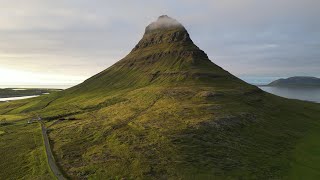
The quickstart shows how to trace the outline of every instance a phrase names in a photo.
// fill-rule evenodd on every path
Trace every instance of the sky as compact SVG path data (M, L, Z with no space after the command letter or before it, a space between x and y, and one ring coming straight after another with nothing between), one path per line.
M0 0L0 85L24 85L77 84L110 66L128 54L141 38L147 25L156 20L158 16L166 14L176 19L186 27L196 45L206 52L211 60L236 76L245 77L286 77L299 75L320 77L320 0L190 0L139 0L135 1L129 0L114 1L98 0L9 0Z

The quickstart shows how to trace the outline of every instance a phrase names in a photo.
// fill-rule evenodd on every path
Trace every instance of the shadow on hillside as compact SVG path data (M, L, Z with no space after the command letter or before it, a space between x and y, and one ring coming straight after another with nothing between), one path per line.
M216 123L215 120L199 124L197 128L188 128L172 139L173 144L178 147L182 159L181 166L185 172L190 172L189 176L194 176L194 178L223 177L229 176L235 178L241 177L245 179L252 178L272 179L282 177L282 173L289 168L289 151L294 144L298 132L283 129L285 124L280 121L270 119L266 121L261 120L257 121L248 117L223 119L223 121Z

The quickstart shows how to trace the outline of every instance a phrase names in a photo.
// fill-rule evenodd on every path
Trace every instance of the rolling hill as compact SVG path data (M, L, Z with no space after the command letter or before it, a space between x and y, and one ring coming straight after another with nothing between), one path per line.
M284 86L291 87L289 86L298 87L320 87L320 78L304 76L294 76L296 77L292 77L284 79L279 79L274 81L267 85L270 86Z
M314 179L320 177L320 144L318 140L320 136L320 104L281 98L264 92L255 86L249 85L213 63L204 52L195 45L183 25L168 16L160 16L158 20L148 25L142 38L128 55L104 71L69 89L32 99L0 104L0 116L18 116L30 117L34 114L38 114L45 119L56 160L66 176L72 179L104 179L108 178L145 179L296 179L305 178ZM10 133L0 137L9 139Z

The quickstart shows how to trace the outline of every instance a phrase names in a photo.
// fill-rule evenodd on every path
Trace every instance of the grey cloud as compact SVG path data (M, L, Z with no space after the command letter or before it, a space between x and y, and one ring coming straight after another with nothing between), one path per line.
M14 0L2 2L0 9L0 66L28 71L35 71L40 73L57 72L74 76L80 73L88 77L111 65L126 55L142 37L145 27L160 15L167 14L182 23L188 30L194 42L208 54L214 62L236 75L297 75L301 74L319 76L320 68L319 52L320 36L320 23L318 19L320 15L320 1L314 0L264 0L260 1L250 0L237 1L233 0L205 0L149 1L133 1L125 0L120 2L97 0L75 0L63 1L35 0L25 1Z
M157 20L158 21L153 22L147 26L148 31L149 30L153 30L165 28L169 28L181 26L181 24L176 20L171 18L166 15L164 15L160 16Z

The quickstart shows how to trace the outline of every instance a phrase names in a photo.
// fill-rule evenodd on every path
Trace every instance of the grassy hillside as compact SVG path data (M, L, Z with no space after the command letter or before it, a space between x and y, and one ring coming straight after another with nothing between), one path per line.
M179 178L183 177L204 178L221 177L240 178L275 178L310 177L319 177L319 150L320 144L317 140L320 128L319 119L320 105L316 104L284 99L260 92L246 91L242 89L226 89L222 87L192 86L169 87L157 86L141 88L107 94L102 98L84 95L68 108L58 108L53 104L39 112L53 120L48 122L53 148L58 162L69 177L74 178L91 178L114 177L141 178ZM56 121L48 115L59 117L66 120Z
M205 53L195 46L183 26L179 25L155 30L147 27L145 35L131 53L114 65L79 85L61 92L26 100L0 104L0 115L14 118L27 118L38 114L46 121L52 146L57 162L68 177L72 179L101 179L116 178L139 179L292 179L302 177L319 179L320 151L319 131L320 127L320 108L319 104L281 98L264 92L254 86L247 84L211 62Z
M298 166L298 162L303 158L295 152L301 142L318 136L309 136L319 131L319 106L295 101L286 101L264 94L254 98L240 97L234 92L226 93L224 97L218 97L210 99L196 96L204 91L187 87L137 89L121 97L129 100L110 105L92 112L87 112L77 116L75 121L64 121L53 126L50 135L54 143L54 149L60 162L71 177L104 177L153 178L209 177L258 178L270 178L289 177L294 168L305 168L310 171L314 168L318 167L319 161L310 162L301 161L302 165ZM319 150L312 154L307 153L314 147L305 146L301 150L314 158L319 157ZM307 175L317 176L317 170ZM306 171L301 171L301 176L305 175ZM316 142L315 147L319 147L319 143ZM263 95L263 101L258 99ZM304 163L312 164L307 167ZM300 109L305 106L305 110Z
M20 122L10 123L7 125L0 125L0 170L0 179L54 179L47 163L40 126L39 124L26 125L25 121Z

